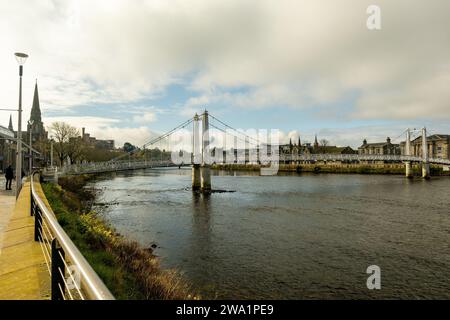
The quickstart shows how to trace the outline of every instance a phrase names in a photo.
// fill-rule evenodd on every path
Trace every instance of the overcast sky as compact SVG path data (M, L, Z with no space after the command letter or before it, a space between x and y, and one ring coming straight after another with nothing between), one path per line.
M0 0L0 108L16 107L18 99L18 68L12 53L19 51L30 54L24 72L24 122L29 118L34 82L37 77L44 121L46 125L58 120L66 121L80 128L84 126L97 138L114 138L119 145L126 141L141 145L154 132L163 132L192 117L194 113L206 108L218 117L238 128L277 128L295 139L300 134L303 141L312 141L315 133L334 144L358 146L365 137L371 142L399 136L407 127L416 128L426 125L431 133L450 133L450 2L446 0L415 1L401 0L271 0L208 0L58 1ZM371 3L381 7L381 30L371 31L366 28L367 8ZM9 112L0 111L0 125L8 126ZM17 116L13 113L14 127L17 128Z

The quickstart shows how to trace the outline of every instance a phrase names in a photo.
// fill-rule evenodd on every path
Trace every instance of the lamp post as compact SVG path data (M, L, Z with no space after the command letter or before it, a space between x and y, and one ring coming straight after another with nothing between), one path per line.
M28 121L29 129L29 172L30 176L32 172L32 137L32 128L34 121L35 120L30 120Z
M28 55L23 53L15 53L16 59L19 65L19 98L18 121L17 145L16 164L16 199L20 193L22 178L22 134L21 130L22 114L22 85L23 65L28 57Z
M50 160L50 166L53 170L53 143L54 141L52 137L50 142L51 142Z

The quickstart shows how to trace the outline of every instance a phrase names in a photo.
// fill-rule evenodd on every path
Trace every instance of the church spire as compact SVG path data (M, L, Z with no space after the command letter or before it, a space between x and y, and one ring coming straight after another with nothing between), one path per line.
M318 146L317 134L315 134L314 148L318 148L319 144Z
M34 92L33 101L30 117L30 120L34 120L36 124L38 121L39 123L42 122L41 115L40 105L39 100L38 89L37 82L37 78L36 81Z
M11 113L10 115L8 129L11 131L13 131L12 117Z

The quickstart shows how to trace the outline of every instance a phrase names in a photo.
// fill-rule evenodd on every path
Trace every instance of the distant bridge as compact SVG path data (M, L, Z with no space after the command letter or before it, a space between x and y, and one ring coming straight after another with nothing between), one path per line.
M109 172L160 167L168 167L179 166L171 160L163 160L162 156L159 160L146 158L146 148L150 146L154 147L185 128L192 125L192 137L191 142L192 152L188 152L189 156L184 160L183 165L192 165L192 186L194 190L207 191L211 189L210 164L225 164L260 163L261 152L267 148L272 157L266 158L262 162L266 164L317 162L318 161L353 162L404 162L406 177L412 177L411 163L416 162L422 164L422 177L429 178L430 172L429 164L450 165L450 159L428 158L428 147L425 128L422 129L422 157L410 155L410 130L406 130L405 155L354 154L279 154L278 144L261 143L258 139L232 127L205 111L200 115L196 115L169 131L151 140L143 145L144 159L124 160L123 158L132 154L134 150L109 161L93 163L86 163L64 166L57 172L47 170L46 175L67 175ZM233 148L225 148L225 143L223 148L215 151L225 153L226 157L210 159L211 151L210 141L220 140L227 141L231 136ZM216 128L221 136L210 136L209 127ZM236 150L236 144L238 140L243 142L245 147ZM250 159L245 160L246 154ZM231 151L228 155L225 150Z

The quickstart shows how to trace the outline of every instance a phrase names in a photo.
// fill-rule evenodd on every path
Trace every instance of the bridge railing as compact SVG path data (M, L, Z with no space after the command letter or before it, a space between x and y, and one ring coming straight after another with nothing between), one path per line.
M47 268L51 278L51 300L114 300L114 297L63 229L52 212L46 206L40 195L36 192L35 179L40 176L36 173L31 176L31 214L35 217L34 240L40 244Z
M114 161L90 163L76 164L65 166L61 168L61 173L66 174L73 174L90 173L103 172L116 171L130 169L135 169L146 168L156 166L168 166L174 163L170 160L148 160L130 161L122 160L120 161Z
M424 162L423 158L417 156L395 155L360 154L281 154L280 154L279 157L279 162L312 161L334 161L349 162L372 161L405 162L405 161L416 162ZM132 160L121 160L119 161L113 161L90 163L76 164L65 166L59 169L59 174L75 174L92 173L109 172L132 169L140 169L159 166L169 166L174 164L171 160ZM429 158L428 161L430 163L446 165L450 165L450 159L433 158ZM47 176L48 175L56 171L46 171Z
M298 155L294 154L280 154L280 161L394 161L401 162L405 161L418 162L424 162L423 158L417 156L395 155L359 154L302 154ZM428 161L430 163L443 164L450 164L450 159L433 158L429 158Z

